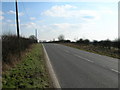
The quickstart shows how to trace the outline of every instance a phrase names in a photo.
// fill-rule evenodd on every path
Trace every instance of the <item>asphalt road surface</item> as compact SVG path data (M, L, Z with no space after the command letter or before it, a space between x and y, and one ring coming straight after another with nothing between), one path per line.
M84 51L69 47L62 45L49 43L45 43L44 46L50 59L52 65L58 80L61 87L64 88L118 88L118 73L119 75L118 68L118 59L113 58L96 54Z

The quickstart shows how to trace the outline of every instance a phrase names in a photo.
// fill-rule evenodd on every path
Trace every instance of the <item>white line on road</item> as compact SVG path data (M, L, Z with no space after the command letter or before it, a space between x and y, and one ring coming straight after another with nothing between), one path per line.
M75 56L79 57L80 58L93 63L95 61L92 61L88 59L75 54Z
M46 50L43 44L42 44L45 55L45 58L48 69L49 72L53 81L53 85L55 88L61 88L61 87L58 80L53 68L50 60ZM60 90L61 90L62 89L60 89Z
M120 72L114 69L110 69L115 72L120 73Z
M87 61L94 63L95 62L88 59L75 54L74 55L76 56ZM114 69L110 69L113 71L120 74L120 72Z
M87 61L94 63L95 62L88 59L75 54L75 56L76 56ZM113 71L120 74L120 72L114 69L110 69Z
M69 53L69 51L65 50L65 52Z

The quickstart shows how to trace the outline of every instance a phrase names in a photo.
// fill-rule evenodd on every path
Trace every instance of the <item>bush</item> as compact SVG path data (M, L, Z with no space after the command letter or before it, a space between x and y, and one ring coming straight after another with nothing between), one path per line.
M14 62L13 58L10 56L18 56L20 52L24 51L24 50L30 46L32 44L37 42L38 41L34 40L28 38L20 37L20 40L16 37L18 36L12 35L3 35L2 38L2 59L3 63L7 63L11 64L9 63ZM20 45L19 42L19 40L20 41ZM19 47L20 46L20 49Z

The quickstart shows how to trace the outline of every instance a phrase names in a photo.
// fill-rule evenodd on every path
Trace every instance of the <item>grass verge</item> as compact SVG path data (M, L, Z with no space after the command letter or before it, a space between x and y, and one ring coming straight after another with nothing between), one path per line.
M43 59L43 54L42 45L40 44L34 44L30 50L28 50L28 51L22 58L21 62L18 63L20 64L18 64L13 68L12 68L9 70L5 72L3 72L2 78L3 88L48 88L52 87L51 83L50 82L50 78L49 80L48 74L46 69L44 60Z
M99 47L91 45L82 45L71 43L66 43L62 44L64 45L75 48L89 52L95 53L98 54L107 56L120 59L120 55L118 54L118 50L112 49L111 50L104 48Z

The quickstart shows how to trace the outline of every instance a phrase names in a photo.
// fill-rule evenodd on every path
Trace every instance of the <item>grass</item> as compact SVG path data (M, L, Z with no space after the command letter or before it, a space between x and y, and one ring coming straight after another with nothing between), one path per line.
M9 70L3 73L2 78L3 88L50 88L51 86L50 79L49 79L47 71L45 67L45 63L43 59L42 45L40 44L34 44L30 50L25 54L27 55L24 55L20 63L13 68L12 68Z
M119 58L120 60L120 55L118 54L118 50L117 50L113 48L111 50L109 49L96 46L92 45L83 45L71 43L64 43L63 45L69 46L75 48L86 51L98 54L107 56L115 58Z

